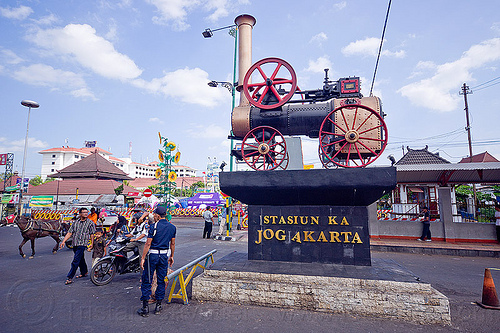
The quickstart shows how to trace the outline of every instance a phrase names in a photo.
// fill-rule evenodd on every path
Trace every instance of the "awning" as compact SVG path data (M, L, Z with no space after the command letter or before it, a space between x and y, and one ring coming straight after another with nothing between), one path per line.
M34 196L30 199L29 206L34 208L39 207L52 207L54 199L54 197L52 196Z
M424 191L419 188L415 187L410 187L408 188L411 192L416 193L423 193Z
M399 165L396 165L397 171L397 183L406 183L423 184L427 183L440 184L443 186L450 184L467 184L471 183L488 184L500 184L500 162L488 162L484 163L462 163L454 164L450 163L440 164Z

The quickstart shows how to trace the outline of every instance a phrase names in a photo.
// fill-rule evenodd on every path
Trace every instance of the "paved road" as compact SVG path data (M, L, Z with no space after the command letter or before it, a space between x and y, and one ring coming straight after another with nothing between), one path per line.
M95 287L88 278L76 281L71 285L65 287L64 282L72 256L72 251L64 249L55 255L50 253L54 243L52 239L38 239L36 246L37 253L34 259L22 259L16 250L22 238L17 228L4 226L0 231L0 332L137 332L141 331L192 332L286 332L335 331L354 332L500 332L500 311L484 310L471 303L481 298L484 267L500 267L500 260L492 258L473 258L396 253L373 252L372 257L394 259L450 298L453 325L449 327L435 326L421 326L403 322L336 314L317 313L308 311L192 301L187 306L177 302L165 306L162 315L141 318L135 312L140 305L139 274L129 274L118 276L107 286ZM217 249L216 259L233 251L246 252L245 237L236 242L201 239L202 221L182 219L174 221L178 228L174 269L213 249ZM500 274L493 273L498 286L500 286ZM27 243L24 252L30 254Z

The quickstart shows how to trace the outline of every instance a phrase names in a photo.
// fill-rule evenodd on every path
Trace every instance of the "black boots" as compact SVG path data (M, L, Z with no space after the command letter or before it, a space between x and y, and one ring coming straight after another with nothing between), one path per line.
M155 316L157 314L161 314L160 313L162 309L162 304L161 306L162 301L161 300L156 302L156 306L154 312Z
M137 311L138 314L144 317L147 317L149 314L149 310L148 301L146 300L144 301L143 302L143 307L138 310ZM156 310L155 308L155 312L156 314Z

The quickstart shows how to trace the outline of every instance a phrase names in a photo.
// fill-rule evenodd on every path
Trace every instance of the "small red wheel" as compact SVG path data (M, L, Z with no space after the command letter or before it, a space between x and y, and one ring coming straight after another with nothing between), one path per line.
M376 160L383 152L387 144L388 133L386 124L380 114L367 106L357 104L340 106L329 113L322 122L319 133L319 143L320 147L319 156L321 161L327 169L335 165L348 168L364 167Z
M245 76L243 84L243 92L250 103L255 106L262 109L273 109L281 106L291 99L297 88L297 80L295 72L290 64L283 60L278 58L266 58L257 62L249 68ZM250 83L252 78L257 83Z
M247 133L242 142L241 146L242 156L246 163L254 170L273 170L280 166L285 160L287 155L286 148L286 143L282 134L277 130L268 126L261 126L253 129Z

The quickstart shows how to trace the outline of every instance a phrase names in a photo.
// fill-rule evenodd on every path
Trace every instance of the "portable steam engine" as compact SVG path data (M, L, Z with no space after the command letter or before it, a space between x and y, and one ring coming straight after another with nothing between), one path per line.
M353 168L366 166L378 158L386 147L388 135L379 97L362 97L359 77L341 78L337 81L330 81L326 68L323 89L301 91L297 85L297 78L295 72L290 64L280 58L265 58L252 65L245 75L241 91L246 97L250 105L240 105L233 110L232 117L233 139L242 140L241 149L233 149L232 154L241 160L242 158L253 170L272 170L278 168L287 169L289 159L284 136L307 136L311 138L319 138L319 159L326 168L339 167Z

